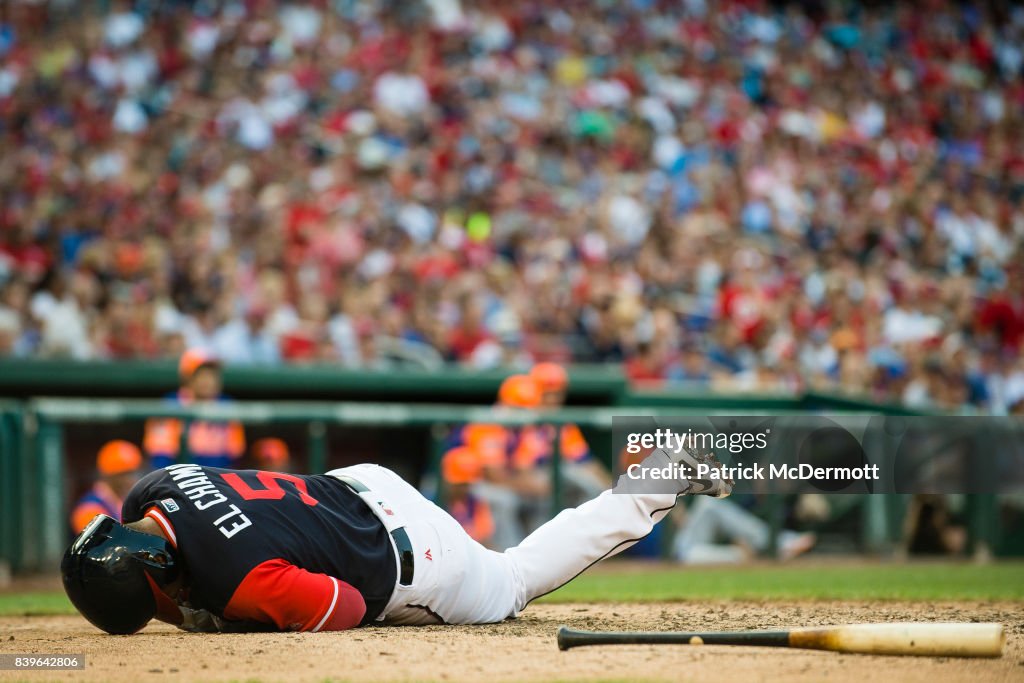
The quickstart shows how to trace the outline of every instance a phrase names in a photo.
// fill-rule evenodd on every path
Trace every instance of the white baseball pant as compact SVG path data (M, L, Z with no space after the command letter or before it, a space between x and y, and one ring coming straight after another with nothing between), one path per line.
M565 510L524 539L522 543L503 552L491 551L473 540L456 520L392 471L377 465L363 464L328 472L353 477L370 489L371 495L395 513L387 518L378 512L387 527L404 526L413 547L415 568L412 586L398 585L378 621L394 624L413 625L439 623L462 624L497 622L518 614L529 602L562 586L598 561L621 552L646 536L676 503L677 493L623 494L606 491L578 507ZM377 511L383 506L370 504Z

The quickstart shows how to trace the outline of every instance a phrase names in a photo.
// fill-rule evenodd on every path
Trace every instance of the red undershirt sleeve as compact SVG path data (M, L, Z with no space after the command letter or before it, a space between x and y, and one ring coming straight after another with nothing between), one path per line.
M358 626L366 612L366 605L360 593L349 584L328 575L306 571L281 559L274 559L262 563L251 570L235 591L224 611L224 618L232 620L251 620L275 624L280 630L317 631L344 630Z

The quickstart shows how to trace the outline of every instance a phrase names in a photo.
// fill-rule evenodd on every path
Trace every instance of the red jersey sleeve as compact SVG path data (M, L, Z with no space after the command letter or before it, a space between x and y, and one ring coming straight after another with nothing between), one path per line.
M274 624L282 630L317 631L344 630L357 626L367 611L363 596L351 585L328 575L306 571L281 559L265 561L250 571L235 591L224 611L224 618L234 620L251 620Z

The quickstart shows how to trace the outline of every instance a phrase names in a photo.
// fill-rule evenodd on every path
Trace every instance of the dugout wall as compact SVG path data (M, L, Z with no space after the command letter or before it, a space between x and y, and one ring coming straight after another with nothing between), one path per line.
M271 435L283 437L292 449L296 471L319 471L360 461L378 461L435 490L434 469L442 453L447 427L476 420L518 425L537 421L536 417L494 414L489 407L506 372L351 371L334 367L294 366L267 368L225 368L225 392L239 400L231 404L185 409L154 399L176 388L176 370L173 364L48 361L16 362L5 360L0 362L0 397L0 559L20 571L53 570L69 538L67 507L90 483L95 453L101 443L112 438L128 438L140 443L144 419L155 416L237 418L245 424L250 440ZM909 414L902 407L816 393L793 395L722 395L696 391L631 391L616 368L573 367L568 409L544 415L544 422L579 424L597 456L610 466L612 460L610 430L613 415L731 415L806 412ZM885 551L898 535L904 502L892 496L872 496L859 509L862 550ZM971 500L971 526L975 539L989 542L996 518L995 500ZM561 508L558 458L554 458L554 511ZM766 516L777 529L783 521L769 496ZM85 396L89 398L34 398L41 396Z

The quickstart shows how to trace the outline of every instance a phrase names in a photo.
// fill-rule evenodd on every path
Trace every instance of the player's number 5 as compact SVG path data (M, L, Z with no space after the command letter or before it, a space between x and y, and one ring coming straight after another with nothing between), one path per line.
M306 482L297 476L284 473L261 471L255 475L263 489L255 489L245 482L239 474L235 473L222 474L223 479L245 500L280 500L286 495L286 491L281 487L279 480L292 482L301 501L310 506L318 505L318 500L309 495Z

